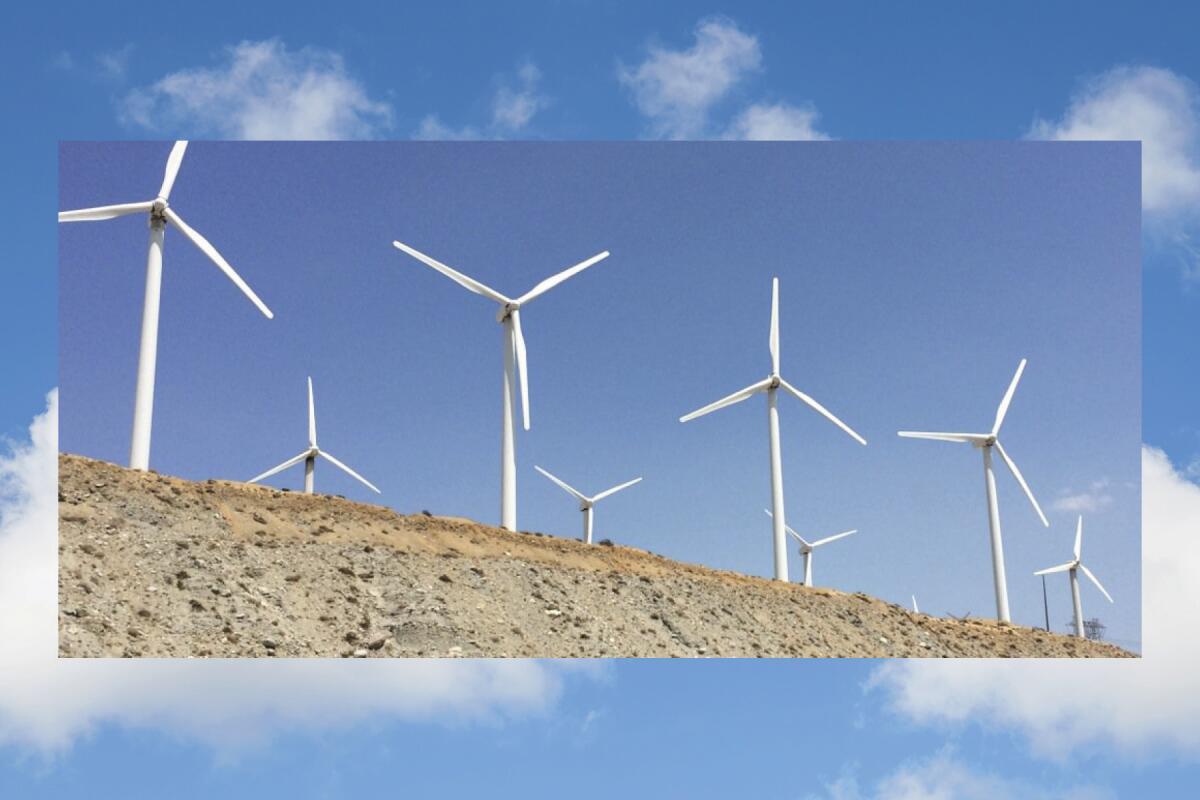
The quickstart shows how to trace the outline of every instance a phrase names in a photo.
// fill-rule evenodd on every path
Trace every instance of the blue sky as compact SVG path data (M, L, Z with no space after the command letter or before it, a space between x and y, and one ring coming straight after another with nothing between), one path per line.
M153 16L137 5L74 8L71 15L8 9L2 98L24 121L5 130L3 211L9 220L3 327L7 383L0 395L0 430L19 442L56 382L57 141L259 135L264 103L295 132L408 139L415 134L558 139L696 138L749 133L763 121L842 139L1020 139L1043 120L1052 138L1146 138L1143 255L1144 340L1143 441L1171 459L1149 462L1159 505L1147 504L1146 542L1147 659L1137 665L915 665L863 698L861 685L879 674L875 664L610 664L601 679L570 674L531 711L490 700L495 684L449 672L489 716L484 724L450 704L436 724L388 704L430 684L409 678L359 704L382 708L375 717L343 715L352 681L336 670L263 712L264 744L229 755L216 744L241 718L218 711L225 696L251 706L262 693L236 665L208 665L160 688L127 664L85 664L69 671L52 663L53 594L38 601L51 612L28 625L40 650L4 653L8 691L0 692L0 791L16 796L69 796L84 788L147 796L173 777L236 796L279 786L304 797L335 793L321 778L361 789L396 785L397 773L444 790L447 767L466 753L525 776L527 793L560 793L570 771L593 769L586 791L618 790L631 773L700 795L752 787L776 796L899 797L897 786L953 787L959 796L1031 796L1031 783L1058 797L1087 784L1112 787L1109 795L1177 795L1196 779L1194 648L1170 635L1197 604L1188 570L1198 508L1188 471L1199 455L1196 197L1179 188L1197 169L1195 10L1179 4L1010 6L992 12L946 4L914 9L738 4L711 39L701 40L700 22L721 9L710 5L558 3L484 13L470 7L341 6L322 18L267 4L182 9ZM445 297L447 312L482 330L464 357L479 358L481 379L492 380L496 357L485 303L411 264L407 279ZM747 346L729 348L758 376L766 289L749 284L731 314L745 305L745 323L730 328ZM529 326L531 337L547 336L533 353L535 433L549 437L548 360L554 357L553 325ZM802 301L788 281L783 290L784 366L805 355ZM358 399L319 379L316 394L329 446ZM615 258L538 308L539 323L554 320L568 296L605 290L618 272ZM302 426L302 374L256 396L279 404L280 424ZM283 96L228 80L254 54L282 82ZM734 435L739 421L758 434L757 413L746 408L706 420L701 436ZM336 113L289 93L296 73L314 75ZM785 435L837 438L795 409L784 415ZM196 262L197 290L243 305L206 266ZM965 724L919 689L922 674L971 717ZM695 405L742 384L725 372L696 390ZM180 101L180 84L212 90L209 115ZM670 760L645 742L674 742L690 759L666 781ZM483 437L494 436L494 390L479 394ZM224 249L226 230L196 209L188 217ZM985 420L1011 367L978 390ZM805 742L806 711L828 699L818 738ZM680 66L701 68L683 98L669 79ZM183 190L202 192L190 161L180 179L179 209L189 213ZM1011 485L1001 484L1006 519L1022 511ZM43 526L6 527L6 549L20 531L52 529L52 503ZM325 708L291 730L287 709ZM1034 361L1013 413L1032 404ZM805 744L826 756L816 776L806 770ZM592 740L566 753L593 709ZM288 441L261 445L270 464L288 454ZM546 485L546 513L576 521L561 505ZM764 755L778 755L780 778L769 771ZM495 453L485 448L480 459L491 476ZM0 622L22 632L20 612ZM353 447L332 450L357 465ZM524 495L523 517L541 504ZM133 224L130 251L144 247ZM168 242L169 258L187 247Z

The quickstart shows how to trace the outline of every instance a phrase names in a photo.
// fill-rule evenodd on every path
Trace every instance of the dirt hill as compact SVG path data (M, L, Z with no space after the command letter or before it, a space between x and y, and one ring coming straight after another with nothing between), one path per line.
M1118 657L1132 655L1116 647L989 621L934 618L863 595L788 584L672 561L644 551L620 546L588 546L572 539L506 531L459 518L402 514L325 495L310 496L228 481L195 483L64 454L60 456L59 607L61 657L531 656L536 657L744 656L813 657Z

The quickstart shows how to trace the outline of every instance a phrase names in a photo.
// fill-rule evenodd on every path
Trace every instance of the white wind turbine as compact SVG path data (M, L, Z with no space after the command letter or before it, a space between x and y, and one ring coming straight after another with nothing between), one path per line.
M914 613L920 613L917 601L914 594L912 597L912 605Z
M812 568L812 553L818 547L853 534L857 533L857 529L848 530L810 543L806 540L791 527L785 525L785 531L800 543L799 553L804 557L804 578L803 585L813 587ZM768 516L773 518L771 510L763 509Z
M320 456L339 468L377 493L381 493L379 489L357 473L327 452L318 447L317 442L314 399L313 395L312 378L308 377L308 447L296 456L251 479L248 483L256 483L277 473L303 461L305 465L305 494L314 494L314 475L316 458Z
M609 256L609 251L604 251L557 274L542 281L525 294L515 299L506 296L399 241L393 241L395 247L431 267L470 291L493 300L501 305L495 317L503 327L503 351L504 371L502 405L501 482L501 528L516 531L516 467L514 433L515 429L515 369L519 368L524 430L530 430L530 420L526 358L526 347L520 323L520 307L576 274Z
M583 514L583 541L587 544L592 544L593 516L593 507L598 501L640 482L642 477L636 478L603 491L593 496L586 496L539 466L535 465L535 469L578 500L580 504L580 510Z
M1002 541L992 457L993 448L998 452L1029 500L1044 525L1048 527L1049 523L1019 469L1004 449L997 437L1020 379L1028 361L1023 358L998 408L992 430L987 433L957 433L900 431L899 436L904 437L963 443L968 443L982 451L983 457L997 612L998 619L1004 622L1010 622Z
M1053 567L1038 571L1033 574L1038 576L1068 571L1073 602L1075 630L1077 637L1085 638L1077 570L1082 570L1086 576L1090 579L1112 604L1113 599L1090 570L1081 562L1082 516L1079 516L1073 552L1075 557L1072 561Z
M177 141L169 154L162 184L156 198L147 201L58 212L58 222L100 221L135 213L149 213L150 239L147 268L129 467L140 470L148 470L153 409L162 267L162 253L166 223L171 223L212 261L258 308L269 320L274 315L211 244L199 233L187 225L168 204L168 198L177 175L187 146L187 141Z
M772 305L769 344L772 361L772 372L764 379L680 418L680 422L687 422L727 406L741 402L758 393L765 392L767 396L772 506L773 510L774 558L774 571L776 580L788 581L788 576L781 460L777 403L777 389L783 388L836 425L861 444L866 446L866 440L812 398L781 378L780 374L778 297L779 293L779 280L774 277L772 289Z

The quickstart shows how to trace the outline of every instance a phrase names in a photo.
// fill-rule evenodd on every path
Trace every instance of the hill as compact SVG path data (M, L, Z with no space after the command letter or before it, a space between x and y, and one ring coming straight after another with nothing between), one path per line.
M945 619L919 614L865 595L784 583L683 563L625 546L587 546L573 539L507 531L459 518L400 513L327 495L306 495L230 481L191 482L70 455L59 456L59 649L63 657L334 657L419 656L510 657L774 656L781 657L1130 657L1115 646L980 619Z

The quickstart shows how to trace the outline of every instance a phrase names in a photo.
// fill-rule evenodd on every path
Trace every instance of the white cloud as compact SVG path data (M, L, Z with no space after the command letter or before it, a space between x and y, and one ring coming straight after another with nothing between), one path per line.
M649 120L653 135L660 138L681 139L703 137L707 133L710 110L739 83L761 66L761 52L757 38L740 30L733 21L723 18L706 18L695 27L693 46L684 50L674 50L656 45L650 47L646 59L634 67L618 66L619 81L631 90L638 109Z
M812 107L801 108L784 103L766 104L757 103L745 108L730 124L723 135L724 139L755 140L826 140L831 138L815 128L819 113Z
M563 666L516 660L243 660L233 661L167 660L57 659L57 390L48 396L48 410L31 424L31 443L13 446L10 455L0 457L0 659L0 742L51 751L68 746L74 739L103 724L158 728L203 741L220 750L237 749L278 732L347 726L371 717L447 721L507 719L511 716L541 712L553 704L561 688Z
M1019 663L989 660L949 663L933 661L899 661L878 668L869 683L884 692L893 710L920 723L963 724L970 722L1015 730L1027 737L1036 752L1060 758L1083 746L1110 746L1123 755L1200 758L1200 674L1194 667L1200 656L1200 639L1193 634L1200 625L1200 583L1195 578L1196 563L1200 563L1200 488L1177 473L1161 450L1143 448L1143 546L1145 659L1133 661L1058 662L1030 661Z
M339 53L315 48L290 49L276 38L263 41L244 41L225 50L223 63L214 67L197 67L170 73L149 86L128 92L121 104L121 117L127 124L157 133L185 130L191 135L210 135L238 139L347 139L376 137L390 126L392 111L389 104L372 99L360 83L350 76Z
M133 45L129 44L121 48L103 52L96 56L96 62L102 76L111 81L124 81L128 70L128 63L133 51Z
M1092 482L1088 488L1080 491L1064 490L1051 504L1051 509L1067 513L1082 514L1096 513L1104 510L1113 504L1114 499L1111 493L1111 482L1105 478Z
M1051 788L990 773L975 771L945 750L930 758L906 763L882 779L870 790L864 792L854 774L845 774L826 786L822 795L810 795L809 800L950 800L1013 800L1020 797L1029 800L1080 800L1112 797L1112 793L1097 787L1079 786L1064 788Z
M498 139L522 133L526 130L537 114L549 105L550 99L539 89L543 74L534 63L526 61L517 68L514 81L505 76L497 76L497 87L493 95L491 105L491 118L485 127L469 124L459 127L444 123L436 113L424 116L412 138L423 140L459 140Z
M1036 120L1028 133L1028 138L1060 140L1142 140L1143 209L1150 214L1164 216L1185 216L1195 220L1200 214L1200 93L1194 83L1170 70L1145 66L1121 66L1113 69L1087 82L1071 101L1061 119L1054 121Z

